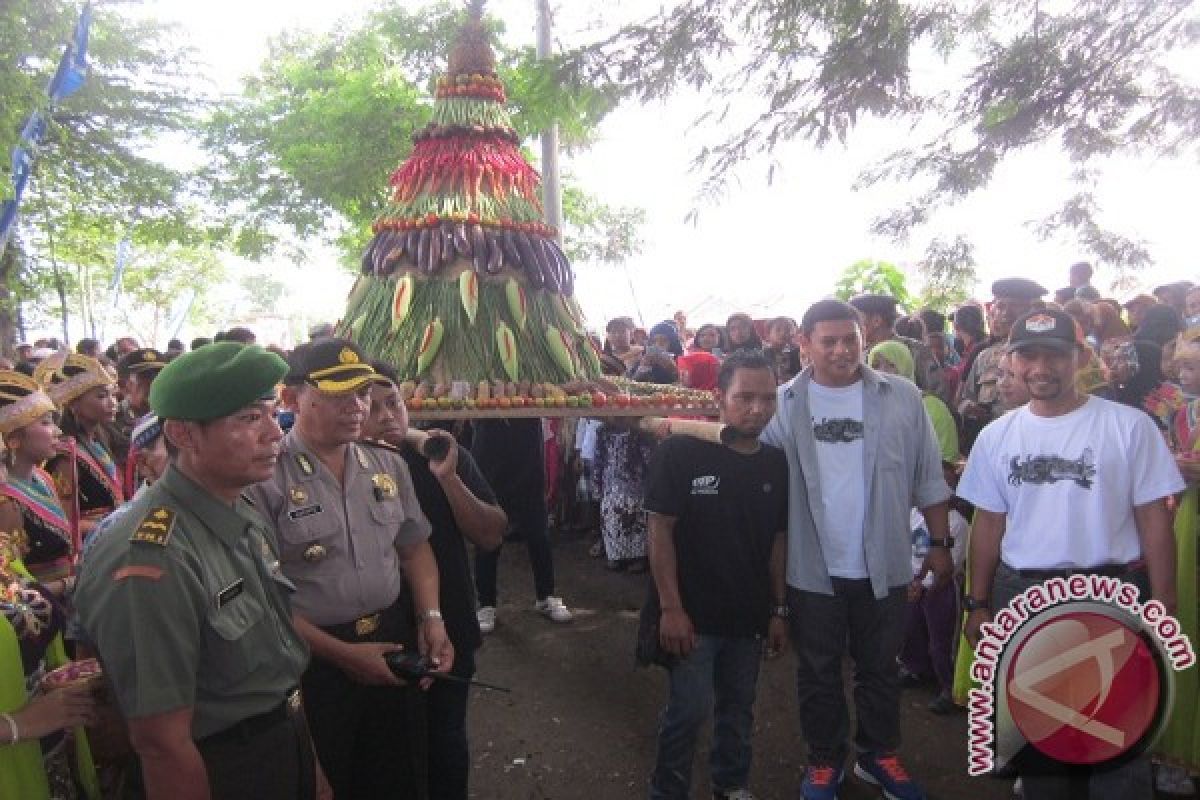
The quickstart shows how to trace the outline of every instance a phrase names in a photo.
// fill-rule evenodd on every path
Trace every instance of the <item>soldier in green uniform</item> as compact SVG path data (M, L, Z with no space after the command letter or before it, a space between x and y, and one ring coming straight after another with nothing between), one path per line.
M116 518L89 554L76 589L75 603L90 641L95 643L129 727L131 741L141 760L147 798L178 800L289 800L314 796L314 764L296 690L308 659L308 649L292 625L287 589L270 529L241 495L246 487L271 477L283 435L274 420L274 386L288 368L281 358L261 349L230 342L208 346L180 357L163 370L151 389L150 404L163 420L174 463Z
M325 338L301 345L293 354L284 389L284 403L295 412L295 424L284 440L280 459L270 479L252 489L249 495L277 532L284 574L297 586L293 599L296 627L312 649L313 659L301 683L317 754L338 800L419 797L403 690L383 658L406 642L414 644L442 670L450 670L455 656L440 613L438 570L429 541L430 525L419 507L404 457L389 448L359 442L370 405L370 390L375 373L356 346L345 340ZM410 592L417 617L415 634L400 597L404 588Z
M942 389L942 368L929 346L923 342L896 334L894 327L899 316L896 297L882 294L862 294L852 298L849 302L863 316L864 354L877 344L885 341L894 340L902 342L909 350L914 362L914 381L919 388L931 394L940 394Z
M957 408L963 419L964 439L963 451L968 453L975 438L984 426L1007 411L996 389L996 384L1000 376L1000 361L1006 353L1009 333L1015 321L1030 310L1047 293L1046 289L1032 280L1021 278L1011 278L995 281L992 286L993 300L989 309L989 322L991 333L988 346L980 352L961 383Z

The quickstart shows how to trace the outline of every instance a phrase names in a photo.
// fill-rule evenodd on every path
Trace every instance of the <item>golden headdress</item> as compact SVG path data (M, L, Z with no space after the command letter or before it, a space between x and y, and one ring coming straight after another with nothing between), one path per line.
M23 373L12 370L0 370L0 435L6 435L32 423L49 412L56 410L55 404L34 379Z
M96 359L71 352L60 352L42 361L35 370L34 378L59 408L65 410L68 404L92 389L115 384L117 380L115 373Z

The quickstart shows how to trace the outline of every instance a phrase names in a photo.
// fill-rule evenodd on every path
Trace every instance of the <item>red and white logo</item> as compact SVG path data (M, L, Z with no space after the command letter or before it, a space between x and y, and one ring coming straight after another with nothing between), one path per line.
M1012 721L1029 743L1051 758L1070 764L1095 764L1115 759L1144 743L1156 722L1162 719L1165 694L1160 664L1153 643L1114 615L1066 608L1037 621L1012 654L1002 683Z

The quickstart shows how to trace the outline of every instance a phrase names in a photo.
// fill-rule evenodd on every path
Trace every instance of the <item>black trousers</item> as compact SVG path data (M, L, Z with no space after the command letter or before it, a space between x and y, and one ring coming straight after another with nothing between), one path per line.
M426 729L428 734L428 783L430 800L466 800L468 793L468 780L470 761L467 726L467 709L470 689L469 685L446 681L437 681L425 694ZM468 650L456 653L454 675L470 677L475 674L474 653Z
M842 661L847 650L853 661L857 729L854 739L857 752L864 753L896 750L900 742L899 705L900 692L896 659L903 639L906 596L904 587L892 588L886 598L876 600L869 579L856 580L833 577L833 595L788 589L788 600L791 611L791 634L797 656L797 684L801 729L809 749L810 763L843 766L848 752L849 718L842 678Z
M224 800L310 800L315 796L314 775L311 755L301 752L312 746L299 727L286 717L281 717L278 721L251 735L220 735L212 740L201 740L197 745L205 764L212 797Z
M410 728L411 705L406 699L407 687L366 686L355 682L337 666L314 656L302 679L304 704L318 758L337 800L406 800L423 796L415 773ZM351 633L353 626L326 628L326 632L346 641L407 642L401 611L398 605L382 613L383 620L377 631L360 638Z

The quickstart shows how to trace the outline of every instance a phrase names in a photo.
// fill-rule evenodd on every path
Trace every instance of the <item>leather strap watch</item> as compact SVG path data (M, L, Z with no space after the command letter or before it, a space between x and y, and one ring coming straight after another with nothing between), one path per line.
M963 598L963 607L965 611L970 612L981 610L988 610L990 607L987 601L979 600L969 595L965 595Z

